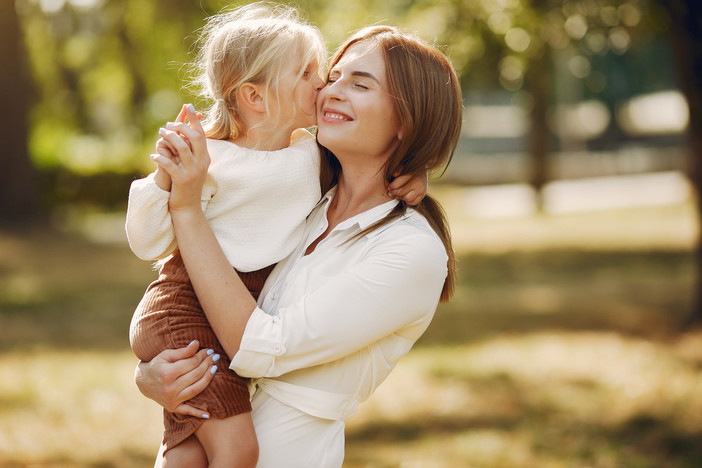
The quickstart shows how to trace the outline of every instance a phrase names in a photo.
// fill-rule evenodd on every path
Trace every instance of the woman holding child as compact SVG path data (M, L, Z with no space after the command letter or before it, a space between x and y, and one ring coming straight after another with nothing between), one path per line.
M168 205L181 257L209 322L231 362L231 369L252 381L251 415L259 447L258 467L341 467L344 455L344 421L355 413L358 403L368 398L429 325L439 300L449 300L454 280L454 259L447 222L438 203L427 195L415 208L389 196L387 186L397 173L419 174L444 168L451 159L461 127L462 105L460 87L455 72L442 52L393 27L377 26L361 29L340 46L331 61L326 83L317 96L317 139L322 148L321 173L325 195L308 216L299 245L270 273L257 304L223 253L202 211L200 198L209 162L205 134L194 111L187 111L188 124L178 121L164 137L176 157L158 156L153 159L173 180ZM142 393L174 412L200 417L203 413L186 402L205 388L211 379L212 358L194 342L189 347L166 351L137 367L136 380ZM205 452L195 453L188 466L208 466ZM169 465L169 451L162 452L157 464Z

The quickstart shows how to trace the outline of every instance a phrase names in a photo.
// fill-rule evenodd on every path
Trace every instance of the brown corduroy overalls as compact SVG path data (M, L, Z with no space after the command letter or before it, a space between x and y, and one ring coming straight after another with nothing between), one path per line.
M229 360L205 316L191 283L179 252L175 253L161 268L158 279L149 285L133 316L130 327L130 344L137 357L143 361L149 361L163 350L184 347L197 338L200 347L212 349L221 356L215 377L205 390L187 403L210 414L210 418L223 418L251 411L247 381L229 369ZM173 448L192 434L206 420L199 418L170 413L164 410L164 436L163 443L167 450ZM265 281L273 267L272 265L261 270L238 274L256 300Z

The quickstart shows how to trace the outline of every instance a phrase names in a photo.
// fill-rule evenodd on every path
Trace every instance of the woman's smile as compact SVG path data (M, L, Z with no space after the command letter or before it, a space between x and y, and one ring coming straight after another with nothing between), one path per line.
M334 123L348 121L352 121L353 119L347 115L341 112L335 110L329 109L323 109L323 121L330 123Z
M386 159L397 145L400 126L394 110L394 102L388 88L386 73L385 58L376 44L370 41L359 41L348 48L330 71L326 86L318 92L318 141L340 158L352 154L363 155L365 159Z

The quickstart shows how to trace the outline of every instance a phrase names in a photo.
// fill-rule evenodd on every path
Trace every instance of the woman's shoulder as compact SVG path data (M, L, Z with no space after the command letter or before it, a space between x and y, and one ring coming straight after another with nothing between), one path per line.
M406 250L411 252L419 249L436 253L446 253L443 243L438 235L431 226L424 216L412 208L407 208L405 214L395 219L389 223L368 234L372 237L378 237L378 242L386 244L393 244L394 248Z

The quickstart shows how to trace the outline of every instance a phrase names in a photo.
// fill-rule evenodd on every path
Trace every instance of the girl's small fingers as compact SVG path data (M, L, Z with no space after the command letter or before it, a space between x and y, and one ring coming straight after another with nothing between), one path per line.
M416 206L420 204L423 199L423 197L418 195L416 196L410 200L406 200L406 203L410 205L411 206Z
M160 154L156 153L150 155L150 159L159 166L165 170L168 174L172 176L175 171L177 170L177 166L175 162L170 158Z
M403 175L396 176L394 180L388 185L388 189L392 191L400 189L406 185L413 177L411 174L401 174Z
M186 158L191 157L191 152L192 152L190 144L178 133L176 131L168 130L161 128L160 132L164 140L168 142L171 147L173 152L179 156L181 160L185 160ZM183 124L174 124L172 127L176 128L180 127L189 128Z

